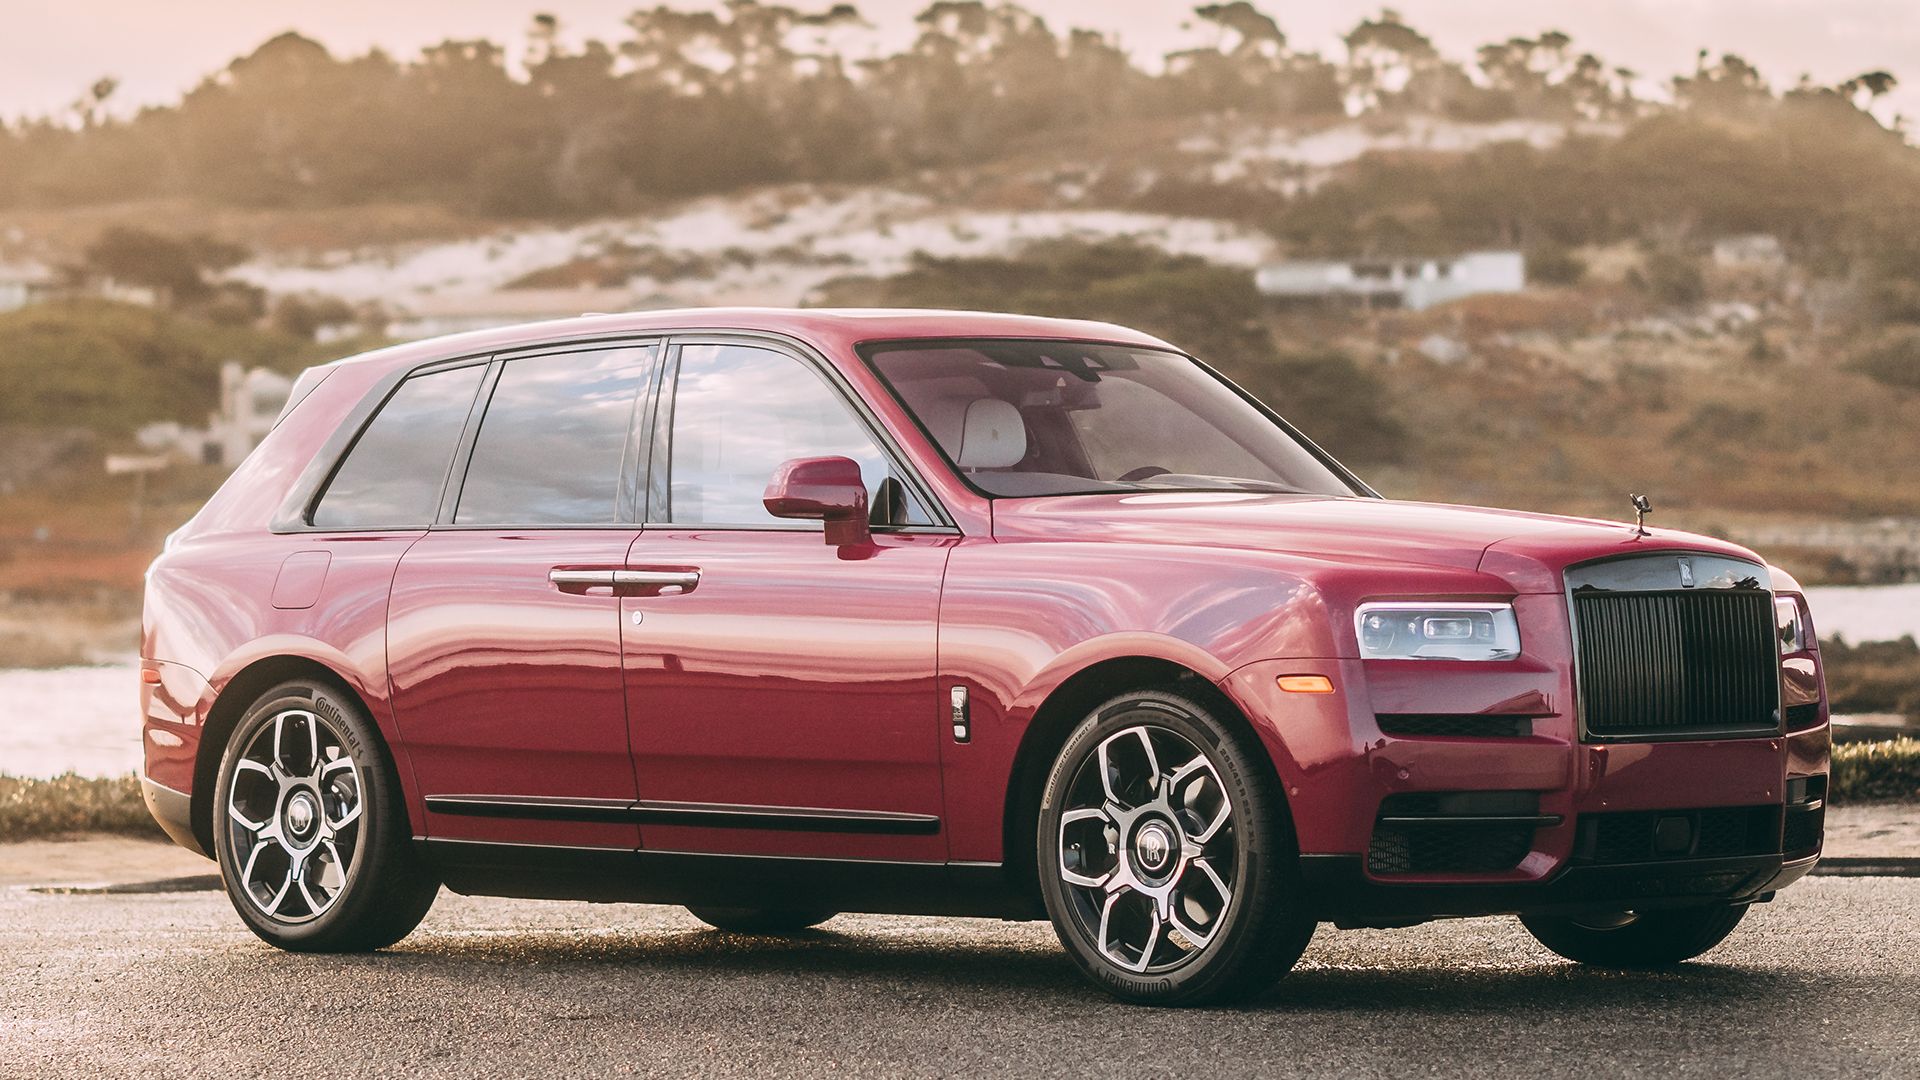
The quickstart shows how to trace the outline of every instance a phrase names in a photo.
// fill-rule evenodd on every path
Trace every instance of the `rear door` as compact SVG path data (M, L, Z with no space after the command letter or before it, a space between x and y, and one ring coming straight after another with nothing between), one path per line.
M630 554L628 568L657 584L622 598L626 685L643 846L652 850L944 862L940 753L945 717L937 690L936 625L941 584L954 530L936 525L869 418L825 366L778 346L750 341L688 340L678 345L658 410L648 526ZM775 519L760 502L776 467L791 458L841 454L860 462L879 521L871 545L830 547L819 523Z
M427 809L426 831L435 838L625 848L637 846L637 832L627 809L637 795L628 751L617 596L612 583L639 531L637 510L642 451L635 424L649 398L661 349L653 342L498 358L490 366L434 527L402 557L390 599L388 641L394 708Z

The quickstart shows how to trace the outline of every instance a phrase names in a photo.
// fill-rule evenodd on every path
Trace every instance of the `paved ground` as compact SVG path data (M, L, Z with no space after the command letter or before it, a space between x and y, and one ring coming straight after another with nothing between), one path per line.
M56 895L0 888L0 1075L530 1075L1401 1076L1415 1075L1912 1076L1920 1073L1920 878L1816 878L1781 895L1703 961L1671 974L1617 975L1587 971L1546 955L1510 920L1474 920L1389 932L1322 932L1298 971L1251 1008L1176 1012L1123 1007L1085 987L1042 924L845 916L800 939L756 939L707 931L677 909L467 899L445 894L422 930L390 952L364 957L305 957L276 953L244 932L221 894Z

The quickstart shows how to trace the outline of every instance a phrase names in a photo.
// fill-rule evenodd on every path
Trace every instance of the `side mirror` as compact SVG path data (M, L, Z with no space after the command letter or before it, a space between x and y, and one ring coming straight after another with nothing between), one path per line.
M791 459L777 468L764 494L763 503L768 513L779 518L824 521L826 543L838 547L865 545L870 539L868 496L859 466L851 459L839 456Z

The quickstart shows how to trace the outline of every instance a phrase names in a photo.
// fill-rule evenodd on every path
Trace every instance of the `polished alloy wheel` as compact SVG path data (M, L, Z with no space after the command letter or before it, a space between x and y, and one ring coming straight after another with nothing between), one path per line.
M1214 940L1232 904L1238 857L1233 806L1213 762L1186 736L1158 725L1127 726L1104 739L1073 776L1059 821L1058 869L1081 929L1109 961L1130 972L1159 974L1180 968L1199 956Z
M226 807L230 842L241 888L259 912L282 924L309 922L328 912L344 891L360 845L364 790L362 776L340 728L315 711L286 708L260 728L234 763Z

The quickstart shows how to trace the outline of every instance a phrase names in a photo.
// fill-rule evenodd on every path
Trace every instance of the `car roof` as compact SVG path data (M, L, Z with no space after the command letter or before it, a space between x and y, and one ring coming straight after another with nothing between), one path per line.
M1125 345L1171 348L1166 342L1135 330L1104 322L985 312L895 308L871 309L716 307L596 314L475 331L415 341L345 358L334 363L399 367L440 359L632 334L684 332L755 332L789 336L830 352L866 342L895 340L1000 337L1097 341Z

